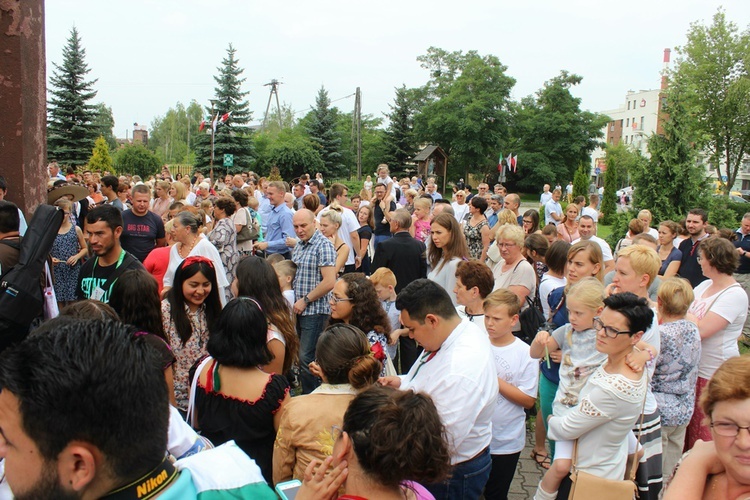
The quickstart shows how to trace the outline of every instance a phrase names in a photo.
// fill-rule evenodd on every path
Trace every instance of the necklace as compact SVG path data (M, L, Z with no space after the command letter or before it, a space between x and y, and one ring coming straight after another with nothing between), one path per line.
M184 244L181 244L179 249L178 252L180 256L180 257L185 258L189 255L192 250L196 245L200 237L196 235L193 240L192 244L190 246L184 254L183 255L183 250L185 250L185 248Z

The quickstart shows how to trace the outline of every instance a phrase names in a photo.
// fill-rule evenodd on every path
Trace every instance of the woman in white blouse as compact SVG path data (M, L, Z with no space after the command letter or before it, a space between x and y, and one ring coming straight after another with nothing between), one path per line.
M536 274L532 265L524 258L523 251L525 234L523 229L517 225L504 225L499 227L496 233L496 247L499 252L500 258L492 268L495 279L494 291L501 288L510 290L518 296L523 308L525 308L527 297L534 297L536 289Z
M457 305L457 299L454 291L456 286L456 269L459 262L463 260L468 260L469 250L462 229L452 214L442 213L434 218L430 226L432 243L429 247L428 258L431 268L427 278L437 283L447 291L454 305Z
M607 361L592 374L580 393L580 403L563 417L552 416L549 420L548 437L554 440L577 440L576 469L605 479L622 480L625 475L628 456L628 436L641 413L646 394L648 379L645 371L635 372L624 361L653 321L653 313L646 300L628 292L613 295L604 300L605 307L600 316L594 320L594 326L597 330L596 350L607 355ZM535 498L541 500L557 498L558 492L547 492L539 485Z
M173 220L172 237L176 244L171 247L168 267L163 279L162 297L165 297L172 285L175 271L181 262L189 256L203 256L208 258L213 262L216 269L224 270L221 272L216 272L220 298L223 306L226 304L225 291L230 285L227 279L227 274L219 253L215 246L200 232L201 223L201 217L188 211L182 211Z

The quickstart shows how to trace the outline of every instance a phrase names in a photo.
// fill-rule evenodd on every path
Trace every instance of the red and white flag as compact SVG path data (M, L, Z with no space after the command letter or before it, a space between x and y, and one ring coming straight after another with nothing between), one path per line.
M220 123L226 123L226 122L231 115L232 113L233 112L229 112L222 115L220 119Z
M514 173L516 173L517 169L517 155L514 155L512 159L512 161L511 166Z
M212 129L215 134L216 130L218 123L219 116L218 111L216 115L213 119L212 122Z

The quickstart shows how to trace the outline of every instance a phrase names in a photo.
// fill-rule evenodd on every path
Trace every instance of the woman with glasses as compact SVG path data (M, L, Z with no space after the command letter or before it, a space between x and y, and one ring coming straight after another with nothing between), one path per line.
M308 464L315 459L322 461L332 453L335 440L332 434L332 426L341 426L346 408L357 393L375 384L382 368L381 364L372 354L370 344L362 331L355 327L345 324L335 324L323 331L316 345L316 360L310 364L312 369L324 382L311 393L293 398L282 410L273 455L273 479L276 483L294 478L303 479Z
M463 222L467 215L469 215L469 204L465 203L466 193L462 190L458 190L454 195L454 200L451 204L452 208L453 208L456 220L460 223Z
M537 277L534 268L526 259L523 254L525 233L522 228L517 225L504 225L499 227L496 233L496 245L501 257L493 267L493 272L495 279L494 290L502 288L508 289L515 293L523 306L527 306L526 301L527 297L533 298L536 290ZM520 330L520 323L516 328Z
M628 452L628 436L641 413L648 385L648 378L644 370L635 371L625 362L628 355L635 352L635 346L652 323L654 314L646 300L630 293L614 294L604 300L604 309L593 323L596 330L596 350L607 357L606 361L591 374L579 394L578 404L562 416L552 416L548 421L548 436L554 440L576 441L573 461L577 470L606 479L621 480L625 477ZM541 500L552 500L560 494L565 499L562 486L558 492L546 492L540 485L534 498Z
M525 234L541 234L541 230L539 228L539 220L540 220L538 211L532 209L528 209L523 215L522 223Z
M685 436L686 449L690 449L697 439L711 440L711 431L699 402L701 394L716 370L725 360L739 355L737 340L740 336L747 315L748 305L747 295L732 275L738 266L739 258L736 248L727 240L722 238L705 238L698 247L698 260L702 273L707 279L694 288L695 298L688 311L689 319L693 319L699 329L701 340L701 357L698 369L698 378L696 386L696 406Z
M377 359L386 364L386 350L388 337L391 332L391 323L378 298L374 285L363 273L349 273L341 277L336 283L332 291L330 302L332 323L344 323L349 324L365 332ZM385 371L381 374L385 376Z
M698 441L688 454L684 455L675 475L664 496L664 500L707 499L745 499L750 495L750 462L748 458L750 447L750 386L747 382L750 378L750 356L733 357L726 361L715 371L700 400L702 412L708 417L711 434L711 441Z
M331 457L322 463L316 459L308 466L298 498L352 498L426 500L435 498L421 485L439 483L447 477L450 471L450 455L444 429L434 404L428 395L384 387L373 387L356 396L344 414L343 426L334 428L335 438ZM338 497L338 490L342 485L345 496ZM325 492L320 496L312 496L312 491ZM330 466L335 468L328 474ZM348 474L341 474L345 468Z

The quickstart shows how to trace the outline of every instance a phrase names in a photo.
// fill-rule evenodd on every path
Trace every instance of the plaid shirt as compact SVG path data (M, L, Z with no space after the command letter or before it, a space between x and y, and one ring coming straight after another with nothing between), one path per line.
M335 266L336 254L332 243L317 230L307 242L301 241L293 248L292 261L298 266L294 283L295 301L303 298L315 288L322 280L321 267ZM322 297L308 304L301 316L319 314L330 314L330 292Z

